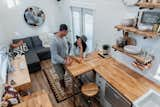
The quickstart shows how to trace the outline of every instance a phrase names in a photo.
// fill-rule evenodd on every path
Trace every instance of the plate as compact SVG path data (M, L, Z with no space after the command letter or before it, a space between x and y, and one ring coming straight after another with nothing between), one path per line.
M141 52L141 48L137 47L139 46L128 45L124 47L124 51L131 54L139 54Z
M132 6L136 4L139 0L122 0L123 3L127 6Z

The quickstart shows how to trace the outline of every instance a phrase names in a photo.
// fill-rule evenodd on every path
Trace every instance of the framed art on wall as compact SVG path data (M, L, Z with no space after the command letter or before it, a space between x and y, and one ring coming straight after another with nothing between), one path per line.
M30 7L29 7L25 10L24 14L24 18L27 24L31 26L40 26L45 22L45 18L46 18L44 13L43 10L38 7L34 6Z

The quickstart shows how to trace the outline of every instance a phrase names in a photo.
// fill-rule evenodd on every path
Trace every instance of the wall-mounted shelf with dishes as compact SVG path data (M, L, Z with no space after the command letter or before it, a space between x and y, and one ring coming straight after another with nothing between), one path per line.
M130 57L131 57L137 61L134 61L132 64L132 65L138 68L143 71L146 69L149 69L151 67L153 59L152 57L146 58L143 56L139 54L132 54L125 51L125 49L116 45L113 45L112 48L116 51L122 52L124 54Z
M129 27L122 25L119 25L115 26L116 29L126 31L124 32L129 32L133 33L138 34L147 38L153 38L159 35L160 35L160 33L155 32L151 31L143 31L138 29L134 27Z
M136 3L136 7L137 6L141 8L152 8L150 9L155 8L160 8L160 3L156 3L144 2L140 2Z

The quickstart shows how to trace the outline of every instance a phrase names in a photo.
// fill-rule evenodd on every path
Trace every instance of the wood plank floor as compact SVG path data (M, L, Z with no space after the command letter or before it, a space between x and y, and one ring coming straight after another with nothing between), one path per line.
M44 72L42 71L38 71L38 72L30 74L31 79L32 83L31 93L32 92L36 92L42 90L46 90L44 91L48 92L50 99L53 105L53 107L73 107L73 98L71 98L67 100L60 103L57 103L57 102L51 89L49 85L46 77L45 76ZM41 65L42 69L46 69L51 68L52 64L51 66L51 62L50 60L46 60L46 61L41 62ZM95 104L94 103L94 107L100 107L99 105ZM78 100L79 103L83 103L81 102Z
M34 92L42 90L44 90L49 93L49 96L51 101L53 105L53 107L73 107L72 99L70 99L60 103L57 103L53 93L52 94L52 90L51 90L47 80L44 73L42 72L44 71L38 71L38 72L30 74L32 83L32 87L31 91ZM49 66L49 62L48 64L49 61L45 61L45 62L41 62L43 63L42 65L43 67L41 68ZM45 65L43 64L45 63Z
M55 98L52 92L45 76L43 72L41 71L31 74L32 86L32 92L41 91L39 90L44 90L49 93L49 96L51 101L53 105L53 107L73 107L72 104L72 100L70 99L71 100L67 100L61 103L57 103Z

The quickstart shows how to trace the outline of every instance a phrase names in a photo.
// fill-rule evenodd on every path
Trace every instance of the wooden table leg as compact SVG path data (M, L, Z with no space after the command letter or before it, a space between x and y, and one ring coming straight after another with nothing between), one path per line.
M72 78L72 85L73 97L74 103L73 101L73 106L76 107L76 102L75 89L75 79L77 78L73 77Z

